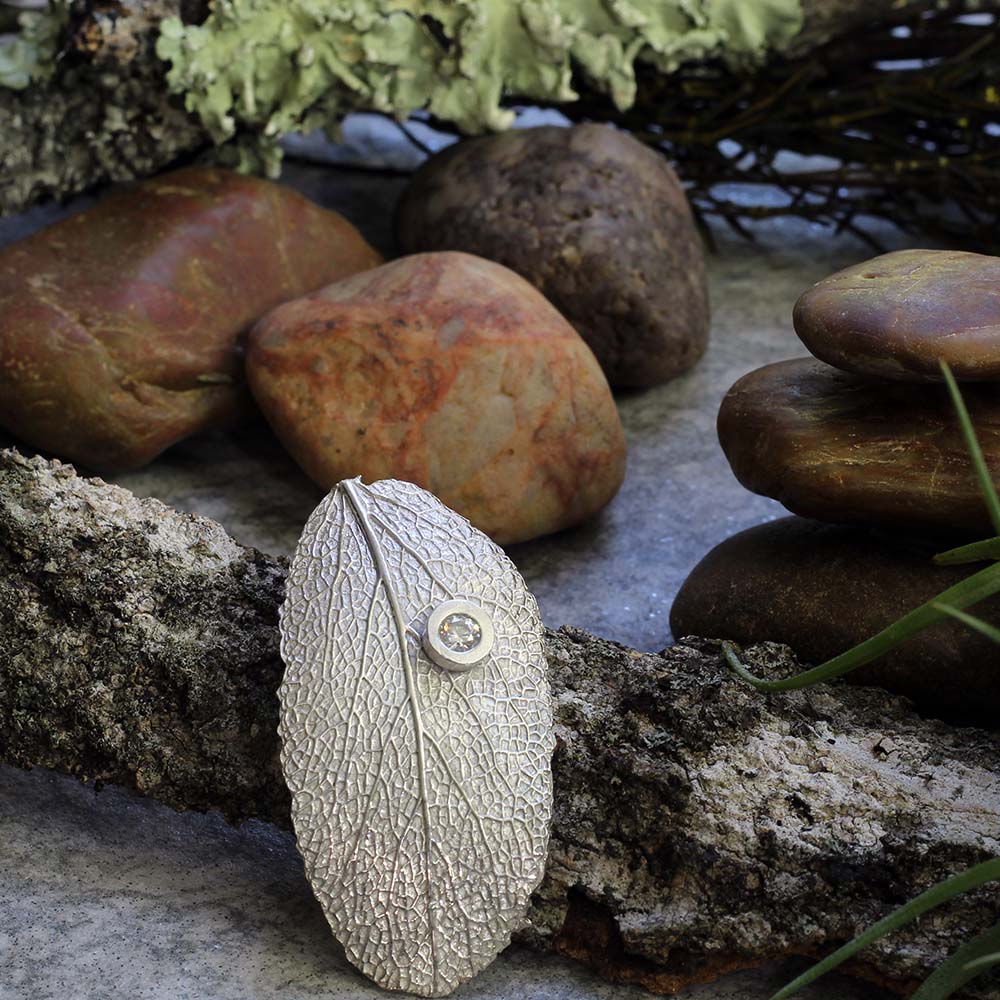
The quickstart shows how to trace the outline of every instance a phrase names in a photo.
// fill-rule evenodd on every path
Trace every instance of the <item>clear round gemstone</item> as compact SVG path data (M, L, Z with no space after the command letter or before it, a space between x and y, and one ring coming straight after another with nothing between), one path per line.
M479 645L482 637L482 629L480 623L470 615L463 613L455 613L447 616L442 620L438 630L439 636L443 645L453 652L467 652Z

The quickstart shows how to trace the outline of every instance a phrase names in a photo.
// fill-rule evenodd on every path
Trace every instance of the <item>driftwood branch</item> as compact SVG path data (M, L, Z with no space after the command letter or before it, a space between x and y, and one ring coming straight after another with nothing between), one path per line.
M831 687L765 698L725 674L715 643L691 639L660 654L642 654L570 628L546 635L559 738L554 760L555 818L547 876L533 904L524 940L586 960L608 976L665 991L779 956L823 952L945 875L1000 852L1000 735L922 720L901 700L874 689ZM51 768L89 780L130 785L178 809L220 809L232 822L254 816L287 827L289 799L277 763L277 685L282 671L275 628L285 563L236 544L218 524L76 475L70 466L5 451L0 460L0 762ZM917 928L869 951L857 971L904 990L968 935L1000 917L996 894L982 891L942 910ZM793 669L787 650L764 645L746 654L760 671ZM996 986L983 985L970 996L997 997Z
M178 15L187 23L199 23L209 14L207 0L91 0L73 4L52 80L17 91L0 87L0 177L0 215L18 212L45 198L65 197L98 184L147 176L210 146L210 137L195 116L185 111L183 97L169 93L165 65L154 52L162 19ZM983 12L1000 9L999 0L854 0L802 0L803 28L775 58L799 58L854 30L870 31L882 19L917 22L924 12L968 9ZM650 104L642 102L628 115L618 114L606 94L589 91L583 80L581 103L565 107L571 117L580 115L613 120L641 132L658 113L661 104L682 97L686 85L668 78ZM718 128L736 91L746 85L745 74L724 88L723 106L706 110L703 116ZM746 124L741 115L729 121L731 132L739 136ZM726 168L725 180L736 179L735 170ZM822 218L823 207L814 208Z
M155 42L162 19L183 12L182 0L117 0L113 3L76 4L58 58L58 69L50 82L16 90L0 87L0 215L16 213L43 199L65 197L102 183L152 175L209 143L207 133L168 90L165 65L155 56Z

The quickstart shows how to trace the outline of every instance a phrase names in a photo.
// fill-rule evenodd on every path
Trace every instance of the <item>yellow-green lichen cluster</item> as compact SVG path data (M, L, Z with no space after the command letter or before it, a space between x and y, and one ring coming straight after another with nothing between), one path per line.
M470 133L505 129L515 117L504 101L568 102L575 99L574 83L582 80L624 110L635 100L635 64L642 61L667 74L683 61L716 56L737 65L758 62L770 49L785 50L802 28L801 0L215 0L203 25L182 23L179 0L116 0L114 5L73 6L69 0L51 0L48 10L22 15L19 35L0 38L0 173L15 180L0 192L0 214L18 210L46 195L65 195L95 183L144 175L212 140L215 159L227 165L274 174L280 169L279 139L285 132L334 127L351 110L375 110L402 117L421 109Z
M4 40L0 47L0 86L18 90L26 88L30 83L48 79L54 71L60 36L68 20L69 0L54 0L47 11L24 11L18 19L20 29L15 37Z
M635 61L645 61L668 73L684 60L717 56L736 64L759 61L770 47L781 47L799 32L802 18L800 0L339 0L217 0L208 20L201 26L184 25L177 17L163 21L156 53L171 64L168 81L219 144L241 135L264 141L265 167L277 168L276 139L285 132L335 125L349 110L376 110L402 117L423 109L471 134L510 126L514 114L501 105L505 96L548 102L573 101L572 72L578 70L622 110L635 100Z

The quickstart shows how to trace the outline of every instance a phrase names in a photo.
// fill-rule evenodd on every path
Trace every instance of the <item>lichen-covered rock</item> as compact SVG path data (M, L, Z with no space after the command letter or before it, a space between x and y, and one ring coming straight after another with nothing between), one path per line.
M837 272L814 285L799 298L794 311L794 326L801 340L816 357L846 371L908 381L941 381L940 361L947 362L957 378L968 380L1000 380L1000 257L964 252L913 249L890 253Z
M51 0L40 9L23 11L19 18L21 30L18 38L0 37L0 216L22 211L37 201L66 197L97 184L128 181L155 174L210 142L203 127L168 90L165 64L154 55L162 18L182 12L194 15L192 0L116 0L112 3L71 4L71 0ZM0 20L11 8L0 2Z
M664 158L628 135L609 126L588 124L570 128L542 127L464 141L442 151L421 168L405 194L397 215L397 238L406 252L453 250L466 251L500 262L527 278L552 301L592 348L612 386L647 386L664 381L690 368L705 350L708 334L708 305L702 244L682 187Z
M522 278L498 265L464 253L412 255L276 308L253 328L247 344L247 376L253 394L280 439L309 475L326 489L345 477L404 479L428 489L500 542L514 542L562 529L586 519L611 500L623 479L625 459L623 431L606 381L591 351L552 306Z
M823 520L915 527L984 537L994 533L946 387L879 381L848 374L813 359L796 359L766 366L743 377L726 393L717 419L720 443L738 480L749 490L778 500L794 513ZM1000 478L1000 395L994 385L968 384L962 390L993 478Z
M331 281L377 265L381 259L347 221L282 186L220 170L190 167L137 185L0 251L0 426L34 446L98 470L113 471L141 466L176 441L195 432L234 421L249 405L238 342L248 326L271 307Z
M853 526L831 525L793 517L753 527L724 541L705 556L682 585L671 610L671 628L675 636L707 635L748 644L771 640L788 644L801 660L818 664L850 649L975 571L979 566L937 566L931 560L935 547ZM852 683L877 685L912 698L927 713L960 721L976 720L997 727L1000 698L994 667L1000 660L1000 651L991 640L957 621L947 620L913 637L885 656L845 676ZM1000 597L995 596L972 609L976 615L1000 626Z

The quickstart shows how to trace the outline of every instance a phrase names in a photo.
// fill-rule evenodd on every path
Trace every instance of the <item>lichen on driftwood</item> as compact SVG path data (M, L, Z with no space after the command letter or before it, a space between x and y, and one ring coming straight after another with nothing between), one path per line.
M664 991L781 955L817 953L834 945L947 874L1000 852L1000 735L920 719L901 700L874 689L829 687L765 698L726 675L715 643L690 639L659 654L643 654L570 628L547 633L546 645L557 725L554 826L546 879L535 898L523 940L581 958L608 976ZM232 821L255 816L287 827L289 802L277 762L277 686L281 673L276 627L285 563L236 544L219 525L76 474L67 466L5 451L0 460L0 761L22 767L44 766L92 780L133 786L176 808L219 809ZM1000 917L996 895L982 890L925 919L920 926L870 949L858 971L903 989L925 973L964 938ZM795 669L785 649L766 645L746 654L759 670ZM966 995L995 999L997 988L985 981Z
M107 181L124 181L150 175L207 144L206 131L168 91L165 79L166 66L153 53L160 20L181 11L181 0L118 0L110 5L86 5L91 10L67 18L56 39L54 53L44 52L39 58L51 58L56 69L51 80L12 90L0 84L0 215L21 211L42 199L64 197Z
M212 146L223 163L276 173L282 132L334 126L351 110L378 111L401 118L418 109L461 133L509 127L515 103L557 104L571 119L614 121L680 162L682 176L693 181L701 210L730 217L712 188L725 180L782 183L767 151L818 150L848 164L860 149L856 88L835 73L862 74L864 109L894 114L889 160L883 143L869 143L870 170L831 172L826 166L794 175L811 195L787 207L757 205L743 216L788 211L827 221L845 183L874 215L914 191L931 196L963 190L951 175L972 178L968 185L986 205L990 160L979 153L980 117L990 115L989 72L955 72L947 60L990 46L990 25L958 23L965 9L987 14L1000 8L1000 0L660 0L641 5L555 0L361 0L333 5L273 0L54 0L19 37L0 35L0 214L17 212L46 197L63 197L100 183L143 177ZM876 64L897 59L946 65L948 79L933 80L947 92L934 109L921 100L931 78L918 75L912 89ZM721 153L717 141L726 135L743 145L738 154ZM784 140L772 122L776 102L785 107ZM827 41L852 35L839 53L823 49ZM853 45L854 33L864 33L866 45ZM943 24L925 20L936 11Z
M334 126L351 110L372 110L401 117L423 108L469 133L509 127L515 115L502 100L572 101L574 71L617 107L634 101L636 60L655 65L668 72L684 59L723 55L735 64L756 64L769 49L796 35L801 23L800 0L768 0L749 5L691 0L663 0L638 18L632 10L571 0L457 0L449 3L369 0L327 5L283 0L228 0L210 5L206 0L51 0L48 11L31 13L19 39L0 40L0 171L13 181L0 189L0 212L13 212L46 195L65 195L95 182L144 176L202 145L229 143L229 161L275 174L281 161L278 141L284 132Z

